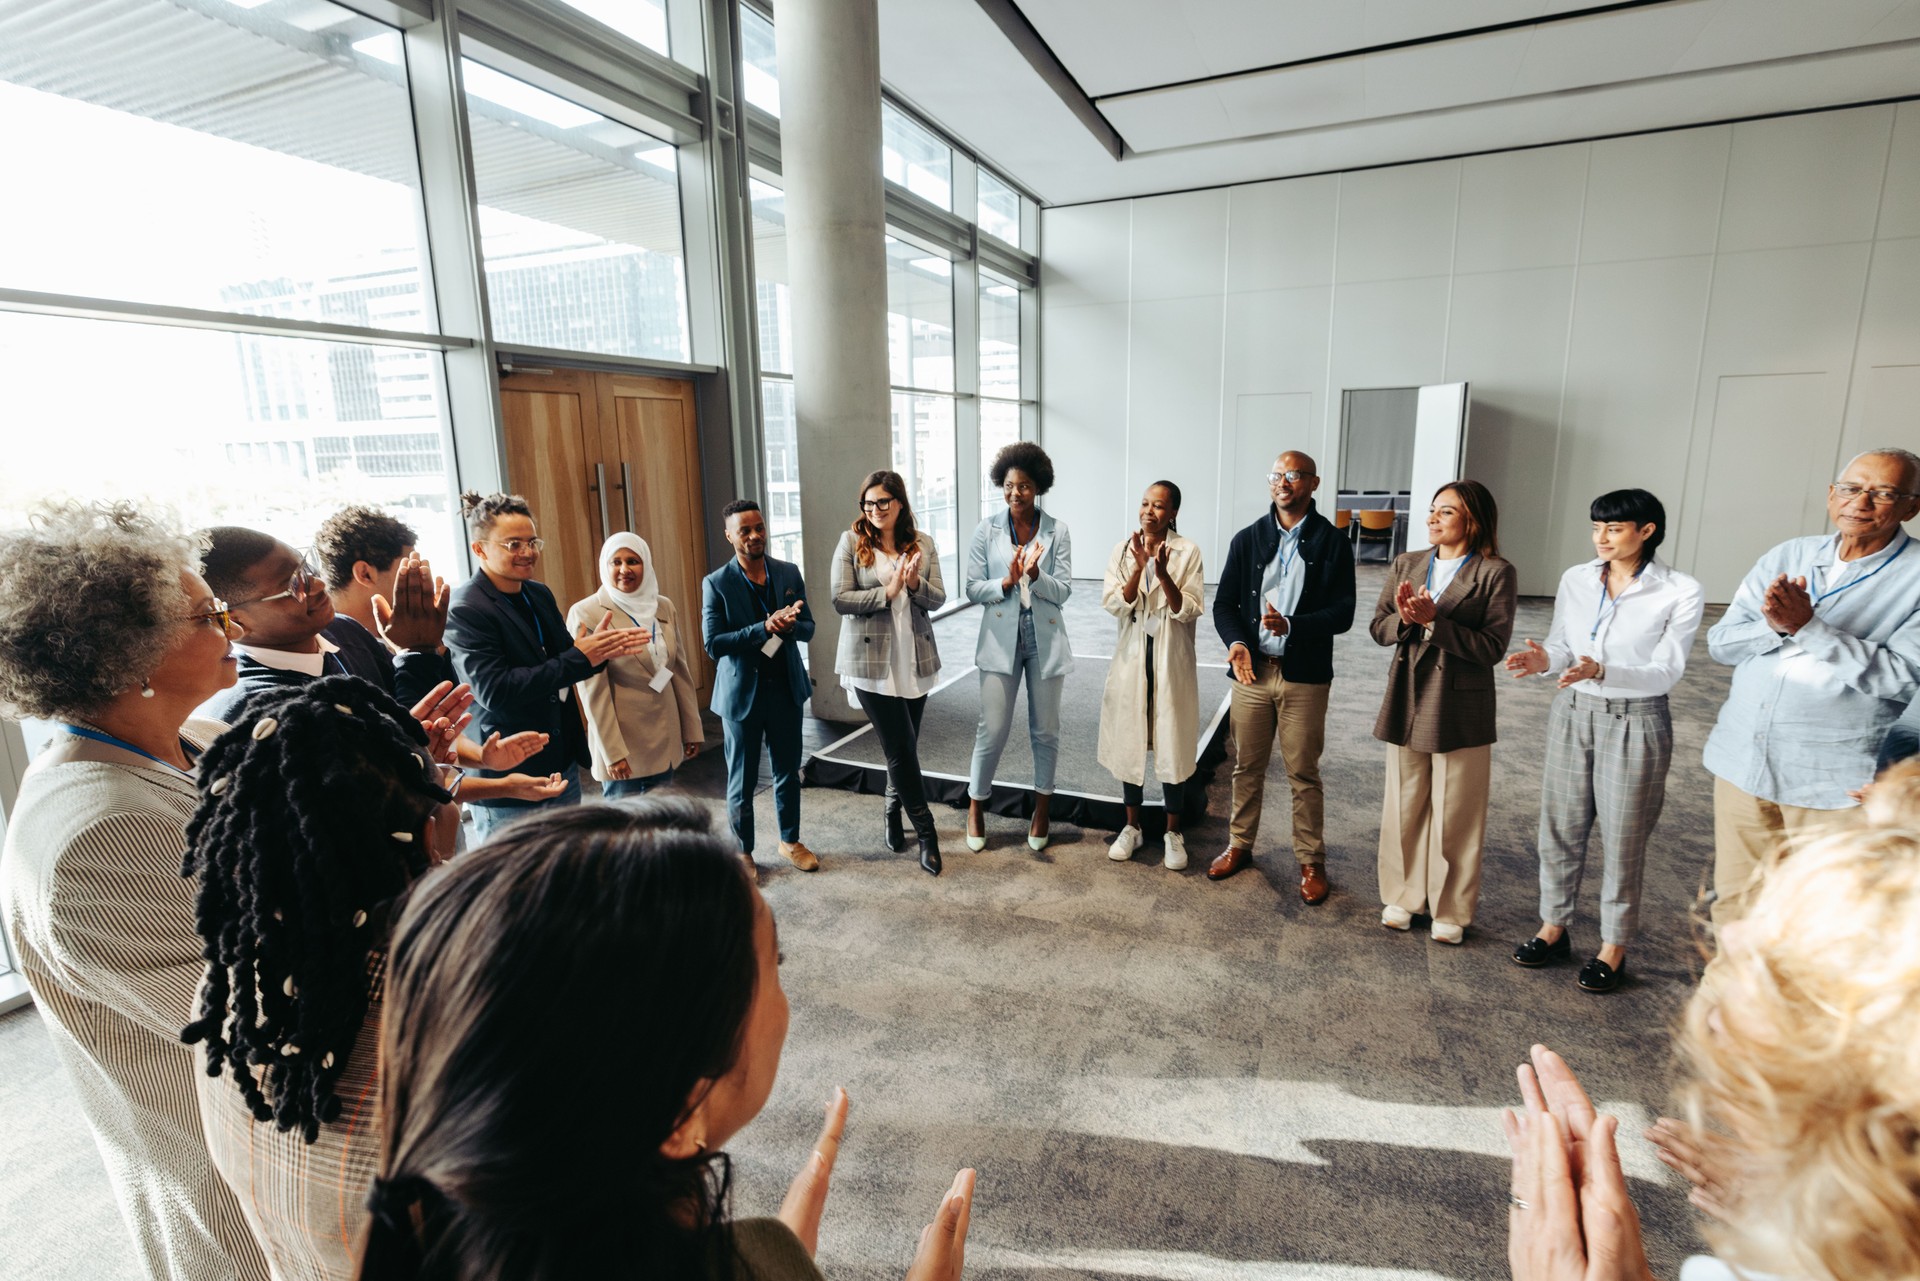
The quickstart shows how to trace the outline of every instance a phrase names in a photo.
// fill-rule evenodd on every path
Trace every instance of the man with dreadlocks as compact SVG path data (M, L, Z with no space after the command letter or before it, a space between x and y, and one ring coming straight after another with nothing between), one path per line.
M196 1020L181 1031L183 1041L207 1046L199 1094L204 1130L215 1165L231 1186L279 1281L349 1281L364 1220L365 1189L377 1164L381 1136L373 1109L387 925L412 882L453 849L454 809L422 727L391 698L364 680L339 674L255 697L242 721L214 742L200 761L200 802L188 829L184 875L198 877L197 922L207 964Z

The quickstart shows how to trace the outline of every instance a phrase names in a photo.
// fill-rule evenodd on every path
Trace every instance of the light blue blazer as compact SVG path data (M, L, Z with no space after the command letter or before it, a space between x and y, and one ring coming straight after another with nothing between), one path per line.
M972 538L963 586L967 599L983 607L975 663L979 671L1007 675L1015 673L1021 608L1018 586L1010 594L1001 591L1013 554L1008 512L1004 509L981 521ZM1071 552L1068 526L1042 511L1036 536L1044 549L1038 576L1029 584L1038 654L1037 675L1044 679L1065 675L1073 669L1073 658L1060 607L1071 595Z

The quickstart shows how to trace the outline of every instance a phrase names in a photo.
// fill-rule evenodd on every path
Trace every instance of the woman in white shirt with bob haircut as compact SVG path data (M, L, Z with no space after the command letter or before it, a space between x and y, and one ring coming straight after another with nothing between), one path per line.
M1513 962L1531 969L1571 958L1569 930L1585 865L1587 839L1597 818L1604 852L1600 952L1578 972L1580 989L1604 993L1617 987L1637 924L1645 849L1661 811L1673 744L1667 694L1680 679L1703 613L1703 591L1697 580L1654 559L1667 530L1664 507L1652 493L1626 488L1601 495L1589 506L1596 559L1567 569L1558 588L1546 646L1531 639L1505 662L1513 677L1557 674L1560 690L1549 715L1539 838L1542 925L1535 936L1515 948Z

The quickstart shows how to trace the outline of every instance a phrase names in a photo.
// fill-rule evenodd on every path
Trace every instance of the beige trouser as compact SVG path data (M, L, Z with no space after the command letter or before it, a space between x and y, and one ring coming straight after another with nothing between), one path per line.
M1716 776L1714 797L1715 853L1713 884L1715 898L1709 913L1716 928L1721 928L1747 914L1765 865L1782 846L1800 846L1829 833L1863 825L1863 812L1859 806L1836 810L1812 809L1763 800Z
M1231 684L1230 720L1235 745L1229 842L1233 847L1251 850L1257 837L1263 806L1266 777L1276 733L1290 785L1292 805L1292 834L1297 861L1302 865L1323 865L1325 860L1324 797L1320 771L1330 684L1287 683L1276 661L1259 655L1253 659L1254 685Z
M1478 900L1489 793L1491 744L1443 753L1424 753L1389 744L1378 863L1381 901L1416 914L1429 913L1434 921L1465 927L1471 923Z

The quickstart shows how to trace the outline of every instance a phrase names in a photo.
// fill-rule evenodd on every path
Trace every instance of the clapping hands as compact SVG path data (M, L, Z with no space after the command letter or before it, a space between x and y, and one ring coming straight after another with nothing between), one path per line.
M1437 618L1436 599L1422 586L1417 588L1409 581L1402 581L1396 590L1395 599L1396 610L1404 623L1413 626L1428 626Z
M805 601L797 600L771 614L767 617L766 626L769 632L779 635L786 635L798 624Z
M1767 588L1762 605L1762 614L1774 631L1793 634L1813 618L1813 603L1808 592L1808 581L1804 576L1791 579L1781 573Z

